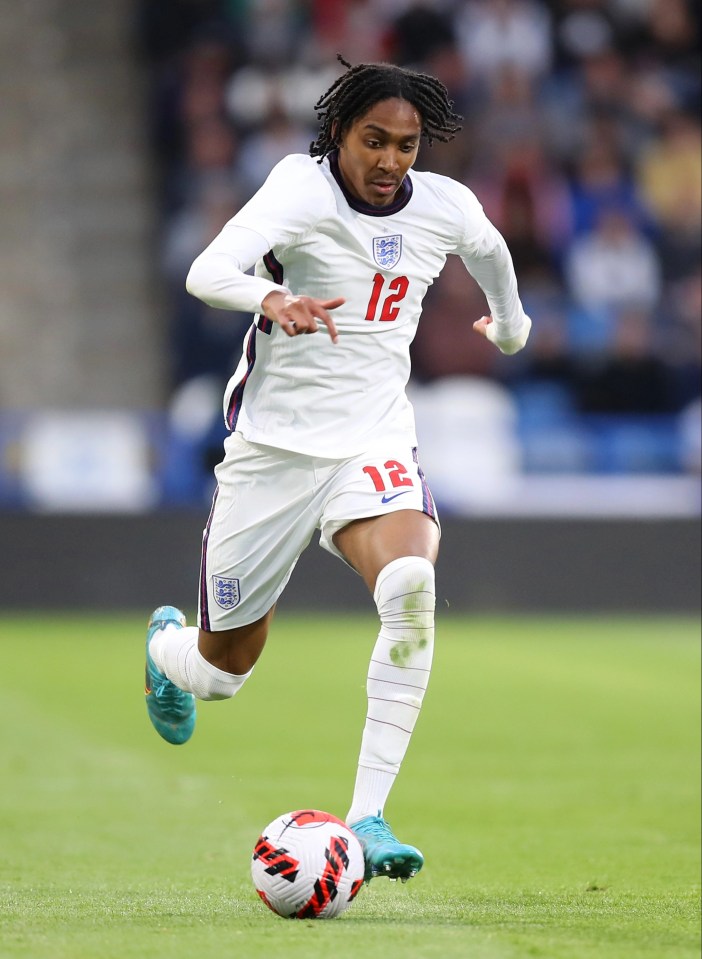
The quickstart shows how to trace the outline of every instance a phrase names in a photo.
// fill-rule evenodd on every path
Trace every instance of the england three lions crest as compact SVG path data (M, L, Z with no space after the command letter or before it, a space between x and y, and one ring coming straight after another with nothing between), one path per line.
M235 578L227 578L214 575L212 578L214 598L218 606L226 610L235 608L239 603L241 598L240 594L239 579Z
M399 262L402 252L402 235L391 235L389 236L377 237L373 238L373 254L375 262L382 268L389 269L393 267Z

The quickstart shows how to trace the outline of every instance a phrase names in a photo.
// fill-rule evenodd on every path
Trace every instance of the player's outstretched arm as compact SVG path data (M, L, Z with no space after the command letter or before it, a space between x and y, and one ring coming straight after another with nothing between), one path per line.
M511 355L521 350L526 344L531 328L531 320L525 313L523 327L517 335L507 338L500 338L497 334L497 327L490 315L484 316L473 323L473 329L498 347L503 354Z
M307 296L299 296L273 291L262 300L263 311L268 318L279 324L288 336L315 333L319 329L318 320L325 324L333 343L338 342L338 333L330 312L345 303L345 299L340 297L329 300L321 300Z

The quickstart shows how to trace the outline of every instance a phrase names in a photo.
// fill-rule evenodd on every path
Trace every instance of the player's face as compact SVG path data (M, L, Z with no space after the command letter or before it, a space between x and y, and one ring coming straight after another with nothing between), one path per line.
M416 107L407 101L399 98L391 98L377 103L364 114L355 120L342 135L339 150L339 167L348 190L357 198L366 203L380 207L391 204L405 176L416 160L419 147L421 131L421 119Z

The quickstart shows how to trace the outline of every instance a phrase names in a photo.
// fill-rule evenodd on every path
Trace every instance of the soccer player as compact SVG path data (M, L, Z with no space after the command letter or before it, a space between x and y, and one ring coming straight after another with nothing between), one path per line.
M410 374L409 349L419 321L423 297L450 254L459 255L484 292L491 311L472 326L507 355L524 347L532 324L521 306L511 257L503 240L468 187L439 174L410 172L422 141L450 141L460 128L445 87L434 77L386 64L351 65L342 60L346 70L316 104L320 126L309 155L289 155L274 168L263 186L191 265L186 289L212 307L255 313L237 370L227 386L223 409L229 429L223 461L215 468L217 487L203 537L197 627L187 627L183 614L173 606L158 607L148 625L146 701L152 723L163 738L178 745L192 736L196 700L230 699L249 678L265 644L275 605L316 528L321 531L321 545L361 575L378 609L380 628L367 677L368 705L352 801L346 819L364 847L367 879L380 875L408 880L424 865L421 852L395 838L382 812L408 746L429 680L434 640L434 567L441 535L435 505L419 464L412 410L404 391Z

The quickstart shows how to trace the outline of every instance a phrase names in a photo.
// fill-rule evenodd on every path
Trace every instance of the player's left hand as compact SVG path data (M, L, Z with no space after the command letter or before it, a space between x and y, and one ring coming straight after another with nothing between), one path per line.
M522 349L526 344L531 328L531 321L529 317L525 315L525 322L522 331L516 336L505 339L498 337L497 332L497 328L491 316L487 315L482 317L473 323L473 330L486 338L500 349L501 352L508 355L512 355Z
M487 326L493 322L492 317L488 315L482 317L478 320L473 323L473 327L474 331L487 338Z

